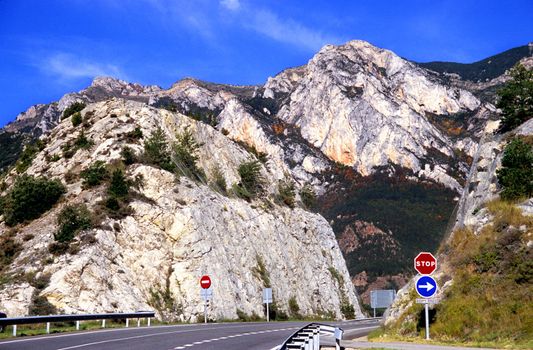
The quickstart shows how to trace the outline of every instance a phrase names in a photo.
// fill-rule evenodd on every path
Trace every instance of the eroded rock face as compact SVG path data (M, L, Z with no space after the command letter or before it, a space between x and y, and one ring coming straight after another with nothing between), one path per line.
M288 92L288 86L297 86L292 89L287 103L280 110L278 117L299 127L303 137L334 161L355 167L361 175L370 175L375 168L391 163L405 167L457 190L460 186L444 170L429 170L421 161L432 147L448 157L453 157L453 142L430 122L425 115L430 114L442 117L463 112L471 112L480 107L481 102L468 91L456 88L451 88L431 79L425 71L387 50L382 50L361 41L354 41L341 46L326 46L310 60L305 71L299 72L298 79L291 79L284 74L274 81L269 79L268 90Z
M217 164L228 184L240 182L237 166L254 156L214 128L177 113L153 108L140 102L113 99L88 105L82 113L88 125L83 133L95 143L89 150L78 150L72 158L50 162L46 156L61 154L61 147L79 135L82 126L74 128L69 120L62 121L54 130L45 149L37 155L27 174L62 179L67 172L73 180L69 182L64 201L38 219L20 228L17 237L24 248L9 270L50 276L50 284L39 294L65 313L130 311L157 308L158 316L167 319L196 320L203 311L199 290L199 276L209 274L213 281L213 297L210 318L237 318L237 309L249 314L263 314L261 291L265 284L271 283L278 310L288 310L288 299L295 298L303 315L332 313L342 319L341 304L353 304L357 316L362 316L345 263L331 227L321 216L298 208L292 209L260 200L250 203L234 197L230 198L217 193L204 183L196 183L183 176L178 180L172 173L145 164L133 164L125 172L131 179L141 175L145 182L131 203L132 213L121 219L102 217L99 227L80 234L71 245L79 246L78 250L50 259L49 246L57 229L55 216L66 203L84 203L95 212L106 195L105 186L89 189L82 188L79 172L95 161L100 160L110 163L119 159L122 147L127 144L139 155L142 151L142 140L134 141L123 136L139 126L146 137L157 127L161 127L171 141L187 127L201 145L199 165L208 173ZM33 288L20 280L2 286L0 307L13 316L27 314ZM278 177L276 167L262 166L262 172L267 184L275 184ZM171 309L158 307L167 287L174 304ZM8 228L0 222L0 232L4 233ZM30 233L34 236L25 241L21 240ZM267 193L275 186L267 186Z

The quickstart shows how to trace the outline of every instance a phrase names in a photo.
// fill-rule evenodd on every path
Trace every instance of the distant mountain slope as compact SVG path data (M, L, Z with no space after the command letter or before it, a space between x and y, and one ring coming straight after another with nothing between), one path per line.
M462 63L436 61L424 63L416 63L421 67L441 73L454 73L459 75L462 79L476 82L480 82L493 79L503 74L523 58L533 55L533 45L529 44L511 49L498 54L473 63L466 64Z

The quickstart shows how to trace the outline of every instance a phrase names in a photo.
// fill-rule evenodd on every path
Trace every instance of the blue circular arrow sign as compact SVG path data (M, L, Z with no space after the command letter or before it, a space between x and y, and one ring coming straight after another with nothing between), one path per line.
M424 298L429 298L433 296L436 292L437 290L437 284L434 278L430 276L422 276L417 280L416 285L416 290L419 295Z

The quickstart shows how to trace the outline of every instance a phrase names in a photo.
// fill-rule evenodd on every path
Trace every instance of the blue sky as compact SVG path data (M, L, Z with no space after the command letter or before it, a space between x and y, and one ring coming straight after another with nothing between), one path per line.
M338 1L180 0L0 0L0 126L14 119L18 113L37 103L48 103L58 99L65 93L79 90L89 85L94 76L109 75L130 81L167 87L181 78L189 76L215 82L234 84L259 84L285 68L304 64L326 43L340 44L353 39L362 39L416 61L443 60L461 62L472 62L533 40L533 1Z

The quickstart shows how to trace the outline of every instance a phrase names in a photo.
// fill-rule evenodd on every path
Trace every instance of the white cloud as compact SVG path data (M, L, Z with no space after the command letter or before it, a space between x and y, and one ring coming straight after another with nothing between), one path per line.
M272 12L267 10L259 10L253 14L250 21L244 24L255 31L275 40L291 44L308 49L317 50L326 44L338 44L344 41L339 38L334 36L326 35L319 31L310 28L300 23L290 19L283 19Z
M40 70L47 74L55 75L61 80L65 81L83 78L93 78L97 76L108 76L126 78L121 69L117 66L112 64L95 62L83 59L67 53L57 53L47 57L38 65Z
M241 5L240 4L240 0L221 0L220 3L222 6L232 11L235 11L239 9Z

